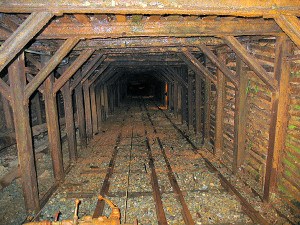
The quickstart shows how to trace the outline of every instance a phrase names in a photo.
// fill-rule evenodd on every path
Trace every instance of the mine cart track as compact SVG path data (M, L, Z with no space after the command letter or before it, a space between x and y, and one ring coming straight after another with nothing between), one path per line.
M227 180L215 166L200 152L199 151L195 144L190 140L189 136L184 133L171 119L153 100L153 103L159 110L167 119L183 138L191 145L192 149L192 150L195 154L199 154L205 162L205 163L209 170L213 171L219 178L221 182L221 184L225 189L229 190L234 194L236 195L242 206L242 210L251 218L253 222L264 225L269 225L270 223L247 201L245 197L243 197L241 193L231 184L229 180Z
M100 195L104 196L104 197L108 195L110 186L110 181L109 181L113 174L116 158L118 154L119 149L118 148L122 139L122 129L124 125L126 115L130 109L130 107L128 107L124 116L122 123L120 127L120 131L118 134L114 148L114 150L107 169L106 175L101 187L100 191ZM93 218L96 218L102 215L104 210L105 202L103 201L98 200L93 214Z
M144 119L142 116L142 119L145 129L144 131L145 137L146 146L148 151L147 152L149 162L148 163L151 170L151 183L153 192L153 196L155 203L156 212L158 223L160 225L168 225L164 209L161 194L159 187L158 180L155 168L154 161L151 148L149 141L148 134L146 128L146 124ZM140 108L142 112L142 106L140 103Z
M158 143L163 157L166 165L167 173L168 177L175 195L177 199L180 203L182 207L182 214L185 224L190 225L191 225L195 224L184 198L181 190L179 186L176 178L174 174L171 166L166 154L162 143L159 137L156 137L156 139ZM154 133L157 134L157 131L149 113L148 109L144 101L143 100L143 105L147 113L147 117L153 128Z

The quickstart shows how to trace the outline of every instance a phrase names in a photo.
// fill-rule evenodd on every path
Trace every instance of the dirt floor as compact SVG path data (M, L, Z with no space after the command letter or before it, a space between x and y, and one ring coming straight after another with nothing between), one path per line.
M253 224L250 218L242 211L242 207L236 196L229 192L221 184L218 174L209 168L203 157L204 152L200 148L202 138L191 131L173 114L159 108L155 103L146 99L131 99L113 113L102 126L99 132L89 143L87 148L79 149L79 158L76 164L72 166L64 181L59 187L39 214L39 220L54 220L55 215L59 214L59 220L73 217L76 197L82 201L79 207L79 218L85 215L110 215L110 209L106 204L103 211L97 202L97 195L101 194L115 203L120 209L122 223L132 223L136 218L140 224L167 224L189 224L188 219L196 224ZM18 179L0 193L0 209L1 224L22 224L26 216L23 206L20 184ZM40 185L40 192L44 192L53 182L50 162L49 155L46 150L37 162ZM261 205L255 203L255 197L249 199L259 212L264 209ZM226 174L224 169L225 176L239 186L238 181ZM285 224L275 217L276 224ZM217 162L213 162L218 169L223 170ZM67 158L66 145L63 154ZM241 184L240 191L247 189ZM272 216L277 214L271 211Z

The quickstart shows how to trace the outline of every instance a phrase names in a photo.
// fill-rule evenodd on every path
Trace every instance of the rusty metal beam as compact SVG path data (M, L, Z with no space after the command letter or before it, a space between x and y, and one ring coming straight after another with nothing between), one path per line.
M73 76L76 72L89 58L93 53L94 51L93 49L89 49L82 52L76 59L67 69L58 79L55 83L53 88L53 92L55 93L59 91L64 84Z
M107 38L134 37L138 36L149 37L163 37L167 36L180 37L219 36L224 36L231 35L235 36L244 35L277 35L283 32L274 20L261 20L253 19L251 22L243 20L219 21L207 21L199 19L195 21L190 21L187 23L180 23L177 21L168 21L166 20L158 22L124 22L120 23L118 22L87 24L80 26L76 23L52 23L46 28L41 33L37 38L40 39L66 39L75 37L86 38Z
M28 17L18 28L1 46L0 49L0 71L2 71L7 64L18 54L21 50L47 23L53 16L53 14L48 12L35 12L28 16Z
M234 74L227 68L226 64L219 60L217 56L206 46L201 44L199 47L202 51L212 62L213 63L219 68L228 79L232 82L234 86L238 88L239 86L239 82L238 77Z
M149 0L137 1L127 1L125 2L121 0L109 1L97 1L93 0L88 2L84 0L54 2L51 0L44 0L46 1L36 3L31 0L3 0L0 4L0 12L17 13L28 13L36 11L42 11L46 9L50 12L57 13L94 13L125 14L173 14L196 15L220 15L243 16L253 17L260 16L269 16L278 14L278 13L294 15L300 15L300 9L299 2L294 0L277 0L267 1L253 0L250 2L246 0L227 0L213 1L209 0L195 1L186 1L176 0L178 1L166 0L153 5L153 1Z
M205 77L215 84L216 84L216 80L214 75L203 65L201 63L193 54L186 50L185 50L182 52L183 53L178 55L198 76L203 74Z
M300 50L300 20L296 17L298 16L286 15L279 15L274 18L276 22L281 28L291 39L298 47Z
M267 73L265 70L254 57L249 54L247 50L235 37L231 36L227 36L223 38L227 45L249 66L249 68L253 70L256 74L272 91L276 91L278 87L278 82L269 75Z
M47 64L42 69L26 87L25 90L25 94L26 98L29 98L33 92L37 89L48 76L59 64L61 61L79 41L79 38L73 38L66 40L63 44L51 58Z

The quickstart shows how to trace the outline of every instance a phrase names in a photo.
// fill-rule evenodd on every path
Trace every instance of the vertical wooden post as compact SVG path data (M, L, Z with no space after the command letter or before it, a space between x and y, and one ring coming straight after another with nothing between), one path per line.
M188 75L188 126L189 130L193 129L193 104L194 106L193 99L193 77L192 75Z
M270 191L275 191L277 183L277 178L279 170L280 156L284 149L284 145L286 137L286 131L288 123L288 114L289 94L290 92L289 87L290 67L290 63L286 60L286 56L291 52L291 45L288 41L288 39L285 35L277 38L276 44L275 57L275 77L278 82L279 86L279 91L272 94L272 114L269 132L269 142L267 159L266 166L266 171L264 185L264 194L263 198L265 201L269 201Z
M82 147L86 147L87 145L86 130L85 121L85 117L84 106L82 85L80 82L75 89L76 108L77 115L77 119L79 132L80 140L80 144Z
M9 130L13 130L14 127L13 118L10 105L9 106L9 102L2 94L2 102L4 114L6 124L5 124L7 129Z
M237 64L236 68L237 74L240 80L238 90L235 91L235 101L234 124L235 133L234 142L234 160L233 171L237 173L237 169L241 166L244 161L245 157L246 131L246 125L247 107L246 100L247 96L246 89L247 91L248 80L246 72L243 72L243 64L242 60L238 57L237 58Z
M214 154L219 153L223 151L223 146L224 118L224 114L225 94L225 77L223 73L219 70L217 70L217 94L216 113L216 120L215 143ZM220 60L222 60L222 56L220 56Z
M174 82L174 86L173 97L174 113L177 119L178 115L178 83L176 82Z
M97 116L98 126L97 130L100 131L101 127L102 119L102 113L101 98L101 90L98 85L97 87L96 85L95 90L96 103L97 111L96 109L97 113Z
M62 153L61 144L61 140L59 126L59 118L58 114L57 105L56 95L53 91L54 77L53 73L46 78L44 86L45 109L46 113L46 120L48 132L49 146L51 154L55 180L60 181L64 179L63 157ZM46 56L42 56L42 63L46 63L49 58Z
M211 99L211 82L207 77L205 80L205 97L204 112L205 116L204 129L204 145L207 146L209 145L210 137L210 117Z
M168 101L168 97L169 93L168 94L169 90L169 85L166 81L165 85L164 94L165 98L164 99L165 106L167 109L169 105Z
M108 94L108 87L106 85L102 88L104 88L104 111L105 113L104 117L105 115L105 120L107 119L109 111L108 98L109 97Z
M83 84L83 89L84 103L85 115L86 127L86 131L87 139L90 140L92 138L93 134L92 120L91 111L91 106L90 91L90 87L88 81L85 81Z
M23 53L18 57L17 57L13 63L9 66L8 71L9 77L12 96L11 97L11 103L13 111L18 154L19 165L22 187L26 210L30 212L34 211L37 212L40 208L38 189L37 176L35 165L34 153L32 143L32 134L30 124L30 119L28 103L29 99L24 99L24 91L26 83L25 68L24 57Z
M90 92L91 104L92 120L93 133L94 135L98 133L98 124L97 111L96 98L95 91L95 87L94 82L90 87Z
M42 118L41 104L40 101L40 94L37 92L33 99L33 102L35 107L35 111L37 118L37 124L41 124L43 123Z
M76 161L77 157L77 145L75 129L74 116L72 100L72 93L70 89L70 83L68 80L63 87L61 89L64 101L65 120L66 126L67 139L68 143L69 152L70 160L72 161Z
M201 77L198 75L196 75L195 78L195 111L196 116L195 121L196 129L195 129L197 134L201 132L201 124L202 120L201 109Z

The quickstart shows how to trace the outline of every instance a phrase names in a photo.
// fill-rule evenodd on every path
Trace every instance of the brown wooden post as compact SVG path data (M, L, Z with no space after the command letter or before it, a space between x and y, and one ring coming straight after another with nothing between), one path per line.
M12 115L11 108L9 104L9 102L2 94L2 102L4 114L6 124L5 125L7 129L12 130L14 129L13 117Z
M223 142L224 122L224 115L225 95L225 77L223 73L219 70L217 70L217 94L216 113L216 120L215 143L214 154L223 152ZM222 56L223 55L219 56L220 60L222 60Z
M84 105L85 115L86 127L86 131L87 139L90 140L92 138L93 134L92 120L91 109L90 89L90 87L88 81L87 81L83 83L83 87Z
M99 86L96 86L95 89L96 104L97 110L96 109L97 113L98 129L98 131L100 131L102 123L102 112L101 97L101 90Z
M174 113L177 119L178 116L178 84L175 80L174 84L173 99L174 111Z
M247 73L243 71L243 63L242 61L238 56L236 62L237 63L236 70L237 75L239 78L239 86L238 90L235 90L235 101L234 124L235 133L234 142L234 160L233 171L237 173L237 169L241 166L244 161L245 157L246 132L246 126L247 106L246 102L247 94L247 88L248 82Z
M34 153L32 143L32 133L30 125L30 120L29 109L28 104L29 100L24 98L24 91L26 83L25 67L24 58L23 52L20 56L15 59L13 63L9 66L8 70L11 90L11 105L12 105L17 145L18 152L19 168L22 172L20 173L23 193L26 210L30 212L34 211L37 212L40 208L38 189L37 176L35 165Z
M66 126L67 139L68 143L69 155L71 161L76 161L77 157L77 145L75 129L75 125L73 108L72 99L72 93L70 89L70 81L67 81L61 89L64 101L65 120Z
M108 94L108 88L105 84L104 89L104 109L105 113L104 117L105 115L105 121L108 116L109 111L108 98L109 97Z
M98 124L97 109L96 100L95 87L94 82L92 85L91 83L90 90L91 106L92 117L92 121L93 133L94 135L98 133Z
M205 80L205 95L204 112L205 116L204 129L204 144L205 146L209 146L210 136L210 117L211 99L211 82L207 77Z
M195 123L195 129L197 134L201 132L202 115L201 114L201 77L197 75L195 77L195 116L196 114Z
M272 114L269 132L269 142L267 159L266 166L266 170L264 186L264 194L263 199L268 202L270 195L270 191L275 191L277 183L277 178L279 170L280 160L280 156L283 151L286 137L288 118L289 92L290 93L289 87L290 67L290 63L286 60L286 56L290 55L291 49L291 45L288 41L287 36L282 36L277 38L276 44L275 59L275 77L279 84L279 91L272 94Z
M63 157L62 154L61 142L59 124L59 118L58 114L57 105L56 94L53 92L54 76L52 72L46 79L44 83L44 92L45 104L46 118L48 133L49 147L51 154L55 180L60 181L64 179ZM45 64L49 58L46 56L42 56L42 63Z
M35 111L37 118L37 124L41 124L43 123L42 118L41 104L40 101L40 94L37 92L33 99L33 102L35 107Z
M86 147L87 145L86 131L85 120L84 104L83 95L83 91L82 84L80 83L76 86L75 91L76 106L77 118L78 125L80 140L80 144L82 147Z
M192 75L188 75L188 127L190 130L193 129L193 104L194 106L193 99L193 77Z

